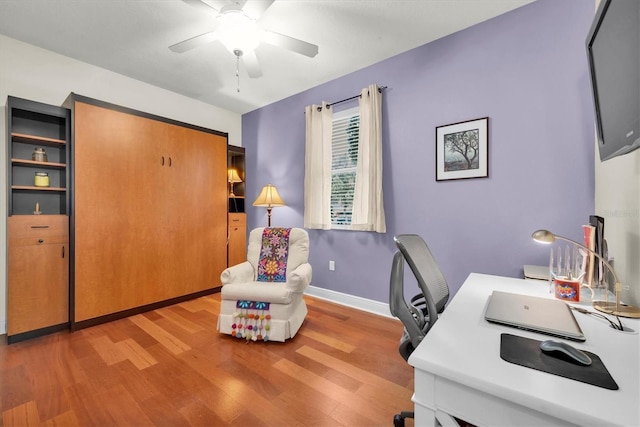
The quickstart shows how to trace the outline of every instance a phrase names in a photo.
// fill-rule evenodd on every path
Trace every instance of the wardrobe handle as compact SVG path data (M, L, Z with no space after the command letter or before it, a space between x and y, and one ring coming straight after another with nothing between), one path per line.
M31 228L34 229L46 229L50 227L47 225L32 225Z
M173 166L172 165L172 158L170 157L168 158L169 162L169 167Z
M61 250L62 256L63 260L65 257L65 248L66 247L62 246L62 252Z
M163 167L165 163L165 159L164 156L161 156L161 164Z

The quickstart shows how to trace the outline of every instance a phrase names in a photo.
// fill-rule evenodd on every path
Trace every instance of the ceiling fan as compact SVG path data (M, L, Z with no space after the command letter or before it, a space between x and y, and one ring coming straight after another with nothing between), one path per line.
M237 61L242 60L247 70L249 77L256 78L263 74L254 49L261 43L265 43L281 47L309 57L315 57L318 52L318 46L283 34L263 29L259 26L259 19L275 0L182 0L182 1L207 13L216 13L212 31L193 37L172 45L168 47L172 52L182 53L214 41L219 41L231 52L236 56Z

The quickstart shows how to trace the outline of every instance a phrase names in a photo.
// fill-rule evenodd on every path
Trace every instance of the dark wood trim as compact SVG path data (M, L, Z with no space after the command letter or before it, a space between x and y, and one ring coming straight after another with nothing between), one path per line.
M51 105L39 102L11 96L7 96L7 107L13 109L19 109L31 113L36 113L63 118L67 118L68 113L68 109L58 106Z
M232 145L227 145L227 148L229 152L245 155L246 151L245 147L238 146Z
M75 242L75 143L75 114L70 94L63 105L70 110L69 127L69 138L70 146L67 151L67 166L69 175L67 183L68 199L69 227L69 322L71 331L75 330Z
M7 335L7 343L12 344L23 341L39 337L53 333L69 329L69 323L62 323L64 324L54 325L39 329L17 334L11 336Z
M65 105L72 109L73 102L79 102L104 108L153 120L170 124L195 130L228 138L228 133L215 130L191 124L145 112L99 100L77 94L72 92L65 102Z
M154 310L204 296L220 292L222 286L216 287L190 294L181 296L166 300L114 313L78 322L71 323L71 332L86 328L132 316Z

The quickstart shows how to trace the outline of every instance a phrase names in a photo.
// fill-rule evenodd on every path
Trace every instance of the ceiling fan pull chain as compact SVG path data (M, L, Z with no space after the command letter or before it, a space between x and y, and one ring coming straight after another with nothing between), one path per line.
M239 63L240 57L242 54L243 53L239 50L234 50L234 52L236 56L236 67L237 87L237 91L239 94L240 90L240 82Z

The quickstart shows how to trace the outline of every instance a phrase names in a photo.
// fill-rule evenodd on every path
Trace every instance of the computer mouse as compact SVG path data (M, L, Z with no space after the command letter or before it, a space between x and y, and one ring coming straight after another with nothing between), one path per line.
M547 340L540 343L540 348L545 354L575 363L580 365L587 366L591 365L592 361L590 357L584 352L566 343L553 340Z

